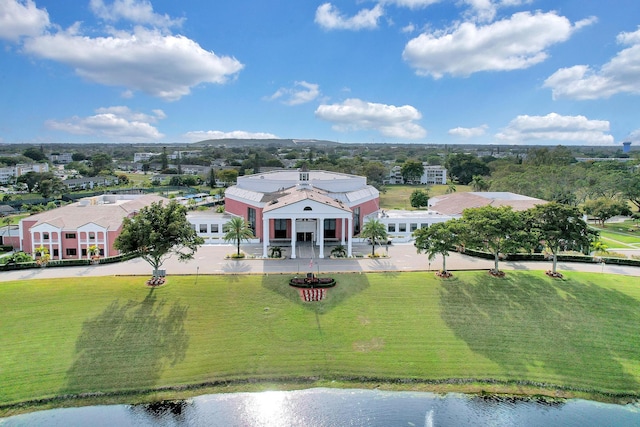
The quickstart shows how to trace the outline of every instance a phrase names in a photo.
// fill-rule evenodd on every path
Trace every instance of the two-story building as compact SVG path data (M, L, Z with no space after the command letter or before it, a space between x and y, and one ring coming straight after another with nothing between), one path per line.
M267 256L268 247L273 244L277 245L284 242L292 247L292 258L296 257L296 244L302 242L318 246L320 259L325 256L324 250L326 242L336 242L347 246L348 255L351 255L353 236L359 234L365 217L379 209L379 191L366 183L366 177L318 170L312 171L302 170L280 170L238 177L237 184L227 189L225 193L225 209L227 213L242 217L248 222L256 237L263 245L263 256Z
M141 209L157 201L169 201L165 197L154 195L102 195L83 199L77 202L48 211L29 216L21 220L19 229L20 243L21 250L27 253L34 254L36 248L43 246L48 249L52 260L61 259L77 259L89 257L88 248L94 245L98 247L102 256L112 256L120 254L113 246L115 240L121 232L124 218L133 216Z

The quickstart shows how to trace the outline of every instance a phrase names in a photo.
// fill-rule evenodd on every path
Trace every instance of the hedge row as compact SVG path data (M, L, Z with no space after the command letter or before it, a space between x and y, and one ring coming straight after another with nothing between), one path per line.
M82 266L87 266L92 264L92 260L86 259L65 259L63 260L52 260L47 263L46 268ZM123 254L111 257L102 258L98 260L97 264L108 264L126 261L132 259L136 258L139 256L137 252L131 252L133 253ZM34 261L30 262L0 265L0 271L23 270L33 268L43 268Z
M562 262L595 263L603 262L607 264L634 266L640 267L640 260L636 259L607 257L596 257L585 255L574 255L562 254L557 256L557 261ZM515 254L507 254L505 259L501 258L501 260L514 261L549 261L550 259L543 254L537 253L519 253ZM487 252L465 248L463 254L471 256L486 259L494 260L494 255Z

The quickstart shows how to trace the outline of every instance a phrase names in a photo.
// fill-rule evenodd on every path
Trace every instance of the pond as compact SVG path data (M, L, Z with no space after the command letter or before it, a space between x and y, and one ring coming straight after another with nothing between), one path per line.
M127 426L303 426L307 427L334 426L426 426L589 426L640 426L640 406L606 404L576 399L548 402L540 402L528 400L485 398L460 394L439 395L421 392L396 392L369 390L315 388L306 390L204 395L183 401L142 405L120 405L57 409L37 412L0 419L0 426Z

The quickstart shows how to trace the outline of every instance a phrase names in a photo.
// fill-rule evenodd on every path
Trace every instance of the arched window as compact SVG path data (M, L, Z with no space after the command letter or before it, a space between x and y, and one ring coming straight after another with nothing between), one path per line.
M309 206L307 206L302 210L307 211L312 211L312 208Z

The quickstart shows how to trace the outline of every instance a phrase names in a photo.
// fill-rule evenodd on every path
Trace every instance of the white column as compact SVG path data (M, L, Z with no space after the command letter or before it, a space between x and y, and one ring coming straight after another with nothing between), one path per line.
M270 232L269 227L269 219L264 217L264 214L263 217L263 225L262 229L263 241L263 258L267 258L267 249L269 241Z
M320 218L319 217L318 222L320 224L319 229L319 236L318 234L320 248L319 249L319 258L324 258L324 219Z
M62 232L60 231L57 232L58 236L58 259L60 259L60 261L63 257L62 248Z
M296 218L294 217L292 218L291 219L291 258L294 259L296 258L296 237L297 239L296 230Z
M348 225L347 228L347 232L349 233L348 240L347 252L347 256L350 257L352 256L352 236L353 238L352 231L352 218L350 215L347 220Z
M345 246L345 234L346 218L342 218L341 221L341 245Z

